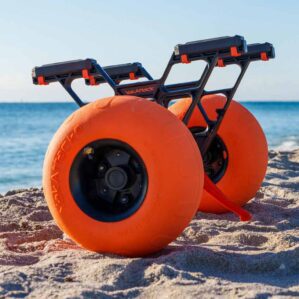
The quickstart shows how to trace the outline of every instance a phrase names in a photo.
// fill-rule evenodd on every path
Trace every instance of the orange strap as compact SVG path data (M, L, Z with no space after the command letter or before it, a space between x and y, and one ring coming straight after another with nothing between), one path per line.
M82 72L82 77L85 79L89 79L90 75L89 76L89 71L87 69L83 69Z
M261 52L260 56L261 60L266 61L270 60L269 59L266 52Z
M235 47L231 47L230 50L230 52L231 56L236 57L242 55L238 52L238 48L234 46Z
M130 72L129 75L130 80L136 80L137 78L134 72Z
M187 54L182 54L181 57L181 62L185 64L191 63L191 61L189 59Z
M249 212L234 203L227 198L222 192L211 180L208 176L209 175L205 174L204 179L204 189L217 200L219 204L220 204L228 210L232 212L237 215L240 219L242 221L247 221L251 220L252 216Z
M99 85L96 81L94 76L89 76L89 84L92 86Z
M217 66L220 67L225 67L223 60L224 59L218 59Z
M38 85L48 85L48 84L45 80L44 76L39 76L37 77Z
M90 74L88 69L83 69L82 72L82 76L84 79L88 79L89 80L89 84L90 86L94 86L99 85L96 81L95 77L91 75Z

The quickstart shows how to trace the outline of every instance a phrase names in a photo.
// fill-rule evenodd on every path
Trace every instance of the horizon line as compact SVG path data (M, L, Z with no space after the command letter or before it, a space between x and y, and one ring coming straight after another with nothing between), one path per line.
M21 100L15 101L17 100L7 101L1 101L0 99L0 104L23 104L21 103L28 104L65 104L72 103L76 104L75 102L71 100L69 101L26 101ZM266 99L250 99L248 100L239 100L236 102L243 102L241 103L252 102L299 102L299 99L283 99L279 100L275 99L276 100ZM91 102L85 102L88 103L93 103Z

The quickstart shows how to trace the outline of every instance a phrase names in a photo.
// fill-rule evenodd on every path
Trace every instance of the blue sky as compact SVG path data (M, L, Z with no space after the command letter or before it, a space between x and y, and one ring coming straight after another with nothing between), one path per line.
M33 1L0 0L1 7L0 16L0 101L66 101L70 98L57 83L43 88L31 84L31 70L33 66L54 62L88 57L97 59L100 64L105 65L139 61L156 77L160 76L175 45L179 43L214 37L239 34L244 36L249 43L269 41L275 45L277 58L266 63L259 62L252 64L236 95L239 100L299 100L298 52L299 48L299 1L292 0L278 1L174 1L82 1L51 0ZM85 87L84 83L77 81L76 87L81 95L87 99L99 98L111 94L108 88L101 86L97 88ZM173 80L179 81L197 78L198 74L196 64L177 68L172 75ZM220 76L217 84L226 84L234 74L233 70L223 70L224 74Z

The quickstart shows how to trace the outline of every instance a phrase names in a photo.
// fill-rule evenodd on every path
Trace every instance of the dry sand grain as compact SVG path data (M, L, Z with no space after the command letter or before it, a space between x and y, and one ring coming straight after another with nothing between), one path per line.
M13 191L0 198L0 297L60 298L131 298L139 296L143 298L267 298L292 298L299 297L299 150L291 152L269 152L270 160L266 180L254 200L245 207L255 215L250 223L239 222L232 214L216 215L199 213L180 237L160 253L147 258L126 258L109 255L104 255L88 252L78 247L62 234L53 221L45 203L42 192L36 189Z

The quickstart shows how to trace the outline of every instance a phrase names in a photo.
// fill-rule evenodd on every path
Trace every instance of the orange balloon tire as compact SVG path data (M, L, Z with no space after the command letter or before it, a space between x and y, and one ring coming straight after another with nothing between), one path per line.
M191 133L173 114L160 106L147 100L131 96L116 96L96 101L85 106L74 112L60 127L51 141L45 158L43 172L43 183L44 193L51 213L59 227L72 239L83 247L92 251L130 256L143 256L158 251L177 238L195 214L202 196L204 172L200 153ZM89 143L100 139L112 139L127 143L137 152L143 161L147 171L148 183L146 194L141 206L128 218L118 221L111 222L99 221L87 215L78 206L72 195L70 188L70 169L77 154Z
M255 118L246 108L236 101L232 100L221 125L218 132L218 135L226 146L228 155L228 164L224 174L220 180L216 184L225 195L229 199L240 206L242 206L254 197L261 185L266 173L268 158L268 151L267 142L263 131L258 122ZM216 109L222 108L225 102L225 97L218 95L205 96L202 100L202 104L210 119L216 120ZM221 213L228 211L222 206L208 193L204 190L202 199L199 206L200 211L211 213ZM168 108L173 113L180 119L182 119L191 103L191 99L183 99ZM203 126L207 126L198 108L196 108L190 119L188 126L189 128Z

